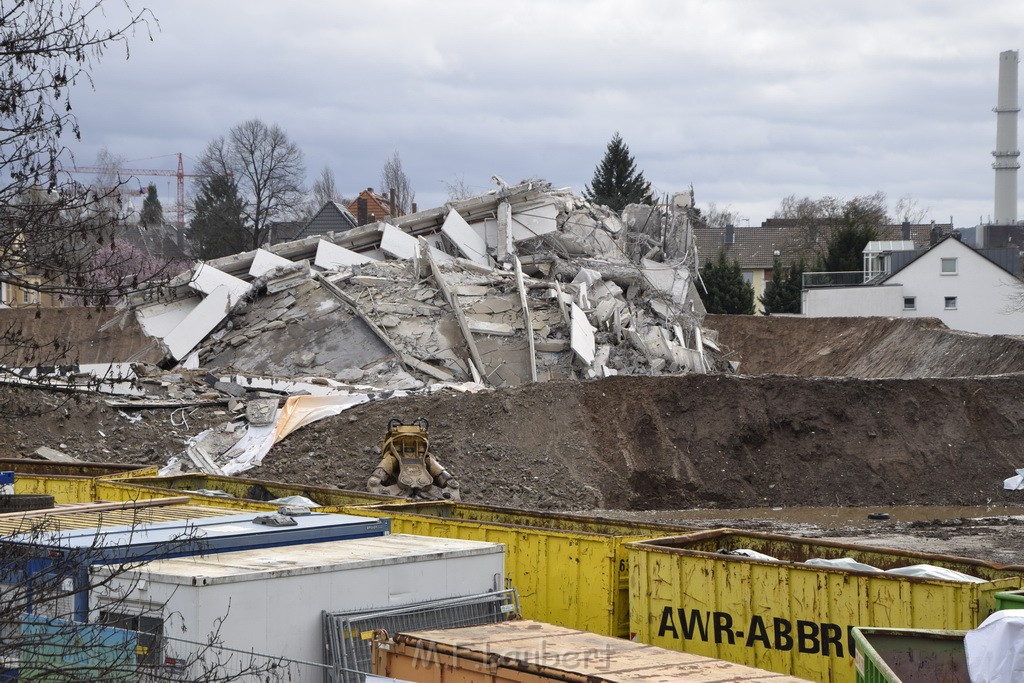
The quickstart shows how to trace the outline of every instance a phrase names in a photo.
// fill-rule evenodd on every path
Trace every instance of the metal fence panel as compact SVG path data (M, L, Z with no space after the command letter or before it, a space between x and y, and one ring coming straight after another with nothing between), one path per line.
M490 593L415 604L393 609L345 613L323 611L325 659L327 666L326 683L364 683L365 674L371 673L372 659L371 635L374 630L383 629L390 633L489 624L508 620L520 616L518 594L514 588Z

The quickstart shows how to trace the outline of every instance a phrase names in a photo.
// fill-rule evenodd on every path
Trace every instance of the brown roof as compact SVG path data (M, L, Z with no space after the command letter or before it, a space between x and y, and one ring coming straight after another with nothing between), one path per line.
M374 193L372 188L369 188L359 193L355 200L348 205L347 210L359 221L359 205L360 199L365 199L367 206L367 222L379 221L392 216L391 206L388 198Z
M827 236L824 230L815 230L794 219L767 219L761 226L749 227L734 227L733 244L725 245L725 229L696 226L694 232L700 266L717 257L718 252L724 248L728 259L738 261L742 269L772 269L776 250L784 266L789 266L802 258L809 268L825 248ZM919 249L930 245L932 228L938 228L944 236L952 231L952 224L929 224L910 225L910 238ZM891 241L902 240L903 225L883 225L878 228L878 239Z

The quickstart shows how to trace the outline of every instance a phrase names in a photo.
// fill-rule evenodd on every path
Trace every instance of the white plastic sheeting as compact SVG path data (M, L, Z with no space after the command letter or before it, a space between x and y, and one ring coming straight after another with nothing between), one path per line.
M1018 683L1024 680L1024 609L999 610L989 616L978 628L967 632L964 638L964 646L970 679L974 683Z
M1016 470L1017 474L1014 476L1004 480L1004 490L1019 490L1024 489L1024 468Z

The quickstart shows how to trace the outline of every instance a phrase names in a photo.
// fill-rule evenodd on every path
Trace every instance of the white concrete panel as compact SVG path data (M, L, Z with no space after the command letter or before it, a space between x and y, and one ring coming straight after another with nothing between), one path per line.
M574 303L571 306L571 348L588 366L593 363L596 353L594 330L582 309Z
M367 253L359 253L324 240L319 240L314 263L317 267L327 270L331 270L346 266L358 265L380 260Z
M395 258L412 259L417 255L418 245L418 240L395 226L385 224L383 228L380 249L387 255ZM431 251L434 259L439 262L449 262L454 260L452 256L432 246ZM424 236L430 244L434 244L438 237L434 235Z
M649 259L642 259L642 268L644 277L651 286L670 297L672 301L682 305L689 285L690 273L686 266L677 266L653 261Z
M231 291L227 285L221 285L215 289L180 322L163 340L175 360L181 360L223 320L232 306Z
M418 247L418 243L417 239L398 228L388 224L384 224L382 231L382 236L380 248L386 254L395 258L407 259L411 259L415 258Z
M555 204L545 204L527 209L520 212L513 212L512 219L512 236L514 241L522 240L557 231L557 221L558 209Z
M226 287L230 301L232 305L246 295L252 286L244 281L199 261L195 267L193 276L189 284L191 288L204 294L208 295L222 286Z
M499 237L498 234L498 221L495 219L485 219L485 220L471 224L471 226L484 240L488 244L498 244Z
M263 249L258 249L249 270L249 274L254 277L259 277L279 267L294 265L294 262Z
M198 296L190 296L190 297L166 303L157 303L136 309L136 317L144 332L151 337L162 339L176 327L203 299Z
M491 263L487 253L487 245L483 238L473 229L457 211L450 210L442 227L442 234L455 244L462 256L481 266L490 267Z

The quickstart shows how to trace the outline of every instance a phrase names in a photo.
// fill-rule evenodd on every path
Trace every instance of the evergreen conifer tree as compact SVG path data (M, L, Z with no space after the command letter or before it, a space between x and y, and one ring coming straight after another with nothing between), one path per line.
M158 198L156 184L150 184L147 189L147 194L143 202L140 217L140 223L145 227L162 225L164 221L162 206Z
M716 262L709 261L700 270L700 276L706 290L702 298L708 313L719 314L754 314L754 291L751 285L744 281L738 261L734 260L730 263L723 249L719 253Z
M245 228L244 215L245 206L237 184L231 176L219 175L200 179L199 193L194 202L194 216L191 222L187 236L195 259L207 260L245 251L251 248L251 233Z
M789 267L788 273L784 273L783 267L780 259L776 257L774 261L772 280L766 284L764 294L760 297L760 301L766 314L777 313L790 313L799 314L801 310L802 275L804 268L803 260Z
M627 204L652 204L651 185L644 177L643 173L637 170L635 162L621 136L617 131L607 147L605 155L595 170L592 182L584 189L584 196L588 201L607 206L615 211L621 211Z

